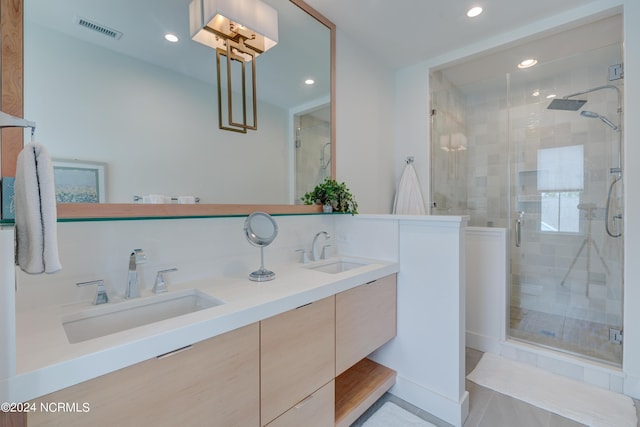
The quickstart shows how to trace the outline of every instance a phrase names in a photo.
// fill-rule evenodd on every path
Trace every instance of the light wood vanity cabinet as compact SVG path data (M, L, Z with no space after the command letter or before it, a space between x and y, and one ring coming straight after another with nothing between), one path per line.
M341 374L388 341L396 335L396 275L391 275L340 293L336 295L336 376Z
M303 414L307 411L298 411L308 405L319 405L312 412L323 412L327 418L332 420L330 424L317 425L333 425L334 399L326 399L327 393L309 399L305 404L304 400L328 383L333 397L333 380L335 375L335 300L332 296L261 321L261 424L266 425L289 410L292 411L273 425L291 425L288 420L297 420L300 416L293 413Z
M39 398L34 402L64 402L91 405L88 412L31 412L27 414L27 426L177 426L226 426L313 427L348 426L395 383L395 372L365 357L396 335L396 278L394 274L195 344L187 349L149 360Z
M90 411L82 413L45 413L40 411L29 413L27 418L28 426L137 426L259 426L259 324L255 323L198 343L189 348L163 357L154 358L39 398L34 402L79 402L81 408L84 401L90 403Z

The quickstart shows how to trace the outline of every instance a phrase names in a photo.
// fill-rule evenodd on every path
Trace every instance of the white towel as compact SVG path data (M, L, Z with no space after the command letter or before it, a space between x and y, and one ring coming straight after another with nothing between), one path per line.
M398 214L425 215L426 211L416 172L411 163L408 163L403 172L397 192L395 197L393 213Z
M44 146L35 142L27 143L18 156L16 176L14 187L15 199L16 262L24 272L32 274L51 273L58 271L62 268L59 260L57 240L57 217L53 166L48 152Z

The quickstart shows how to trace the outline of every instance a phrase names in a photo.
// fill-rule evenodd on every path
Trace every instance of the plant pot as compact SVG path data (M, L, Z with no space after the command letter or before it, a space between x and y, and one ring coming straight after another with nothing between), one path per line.
M323 205L323 212L326 213L331 213L333 210L332 206L330 205Z

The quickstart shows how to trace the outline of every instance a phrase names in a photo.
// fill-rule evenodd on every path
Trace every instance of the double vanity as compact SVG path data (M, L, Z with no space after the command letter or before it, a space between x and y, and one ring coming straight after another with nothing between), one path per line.
M197 280L169 286L169 292L157 294L146 291L138 298L93 305L89 302L60 305L17 315L17 356L21 373L15 378L11 388L35 409L27 414L27 425L109 425L330 426L348 426L395 382L395 372L365 357L396 335L396 283L397 263L348 257L329 259L317 262L277 265L277 279L263 283L231 277ZM39 409L63 401L74 410L48 412Z

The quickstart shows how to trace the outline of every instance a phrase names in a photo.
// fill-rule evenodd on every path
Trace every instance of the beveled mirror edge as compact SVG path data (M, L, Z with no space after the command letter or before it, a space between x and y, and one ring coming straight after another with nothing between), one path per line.
M261 211L276 215L321 213L321 206L308 205L246 204L198 204L184 205L162 204L64 204L58 203L57 208L58 220L80 220L151 218L178 218L228 216L243 216L255 211ZM1 30L0 35L0 63L3 69L0 76L1 94L0 110L19 117L23 117L23 62L24 0L0 1ZM290 0L292 4L296 5L327 27L330 31L330 46L331 106L330 110L331 120L331 176L336 177L336 151L335 52L336 26L312 7L302 0ZM23 140L23 129L2 129L0 143L0 176L15 176L17 157L22 148Z

